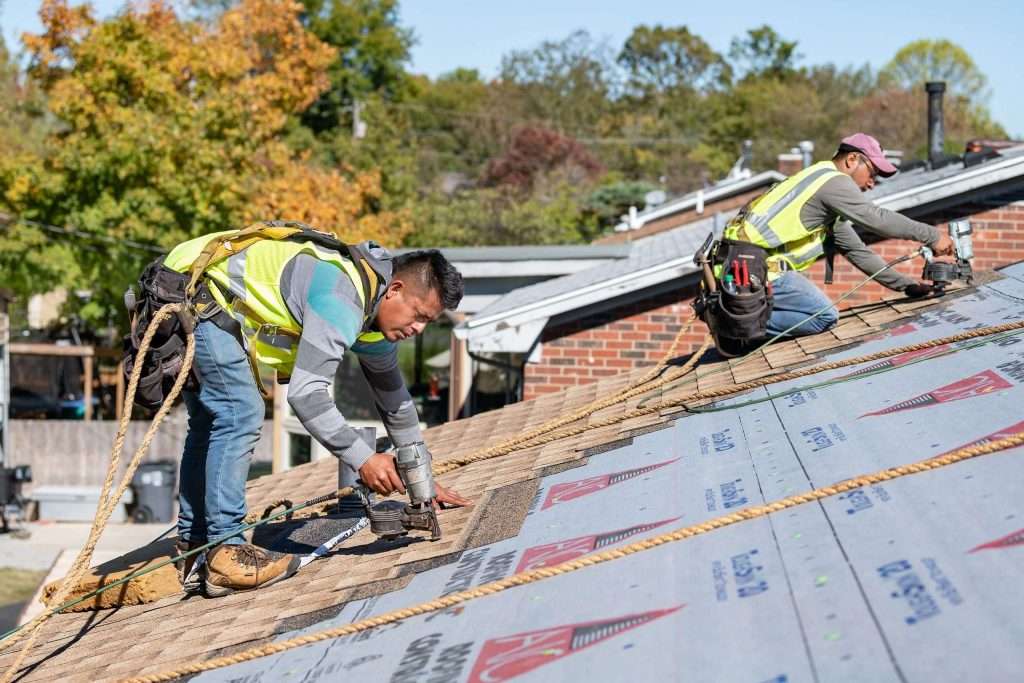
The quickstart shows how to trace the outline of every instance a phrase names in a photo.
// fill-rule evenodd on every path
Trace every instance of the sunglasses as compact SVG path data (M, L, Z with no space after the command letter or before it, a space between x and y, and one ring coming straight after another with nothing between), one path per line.
M861 163L867 166L870 172L873 179L877 179L879 172L873 163L864 154L860 153L858 155L860 159Z

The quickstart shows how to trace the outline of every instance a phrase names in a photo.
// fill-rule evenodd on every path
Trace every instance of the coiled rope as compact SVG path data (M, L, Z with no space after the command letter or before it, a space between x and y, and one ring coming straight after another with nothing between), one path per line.
M128 464L124 475L115 490L111 492L123 449L131 414L131 410L124 410L114 442L109 465L101 492L96 515L87 540L53 597L53 602L61 605L87 571L100 536L121 497L130 484L135 470L149 448L159 426L168 413L184 385L194 357L194 337L189 334L183 363L167 398L154 417L139 447ZM132 405L143 366L141 360L149 348L160 322L182 310L182 304L167 304L160 308L154 316L141 341L138 354L139 361L133 367L126 394L126 405ZM19 669L31 650L43 625L55 614L57 610L47 610L26 624L24 628L4 642L5 649L26 637L28 641L0 681L9 683Z

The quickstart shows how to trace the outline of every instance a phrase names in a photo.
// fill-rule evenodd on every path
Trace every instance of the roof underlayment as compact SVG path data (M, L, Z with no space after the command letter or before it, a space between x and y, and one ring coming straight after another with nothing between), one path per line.
M1024 668L1024 592L1019 590L1024 544L1024 468L1017 448L845 493L394 624L200 674L193 682L327 681L351 675L370 681L690 680L735 682L1013 680ZM331 555L275 587L213 601L172 599L110 613L60 615L30 662L50 656L22 680L105 680L148 673L356 621L524 571L605 550L876 470L909 463L1024 429L1024 339L1024 335L950 346L948 354L917 352L758 389L717 404L728 409L689 415L668 411L464 468L445 480L480 500L475 509L442 513L445 540L386 546L363 531ZM744 365L707 364L696 373L700 388L746 379L810 360L813 352L837 360L1024 318L1024 265L1015 265L976 289L939 303L874 304L846 314L836 332L776 346ZM626 376L433 429L427 436L436 453L463 455L626 385ZM287 494L294 499L329 488L331 468L316 464L258 482L249 493L254 504ZM663 400L694 390L692 381L660 390ZM634 407L643 397L595 415L594 419Z

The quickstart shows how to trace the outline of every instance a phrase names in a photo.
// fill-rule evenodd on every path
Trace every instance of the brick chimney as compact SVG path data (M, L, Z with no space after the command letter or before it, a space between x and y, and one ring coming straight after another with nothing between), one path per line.
M777 170L784 175L789 176L796 174L803 168L803 156L798 150L795 152L783 153L778 155L777 160Z

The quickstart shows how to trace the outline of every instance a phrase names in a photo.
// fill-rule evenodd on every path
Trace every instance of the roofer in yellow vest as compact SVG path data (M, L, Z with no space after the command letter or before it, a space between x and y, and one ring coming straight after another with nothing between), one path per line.
M950 238L936 228L874 205L861 194L874 187L876 176L890 177L898 171L885 157L877 140L861 132L843 139L833 159L814 164L781 182L749 205L745 212L729 223L724 232L724 238L756 244L768 251L769 280L773 283L774 306L767 328L768 334L778 334L804 321L789 333L797 336L819 333L835 325L839 314L825 294L798 272L808 268L831 246L865 274L874 274L886 263L868 248L854 229L855 224L881 237L913 240L930 246L936 254L951 254L953 249ZM931 286L890 270L875 278L884 286L917 298L931 292ZM822 308L826 309L813 319L805 320Z
M371 241L354 246L345 254L315 241L300 239L262 239L208 267L203 280L217 306L205 307L195 328L195 368L199 377L199 390L184 393L189 419L180 475L179 550L183 551L238 531L246 515L245 484L252 454L263 426L265 406L250 360L276 371L279 378L289 378L288 401L300 421L313 437L354 471L366 485L382 495L404 489L390 455L379 453L359 439L333 401L331 392L336 372L345 352L355 353L376 401L377 409L394 444L422 442L417 412L398 367L397 342L417 335L445 309L456 309L463 294L462 276L436 249L393 256ZM193 574L190 561L180 568L183 577L199 575L185 590L204 590L209 597L260 587L290 576L298 569L299 556L271 552L244 542L239 534L210 549L203 567ZM167 268L185 273L217 233L186 242L173 249L163 263ZM469 501L437 484L438 502L465 506Z

